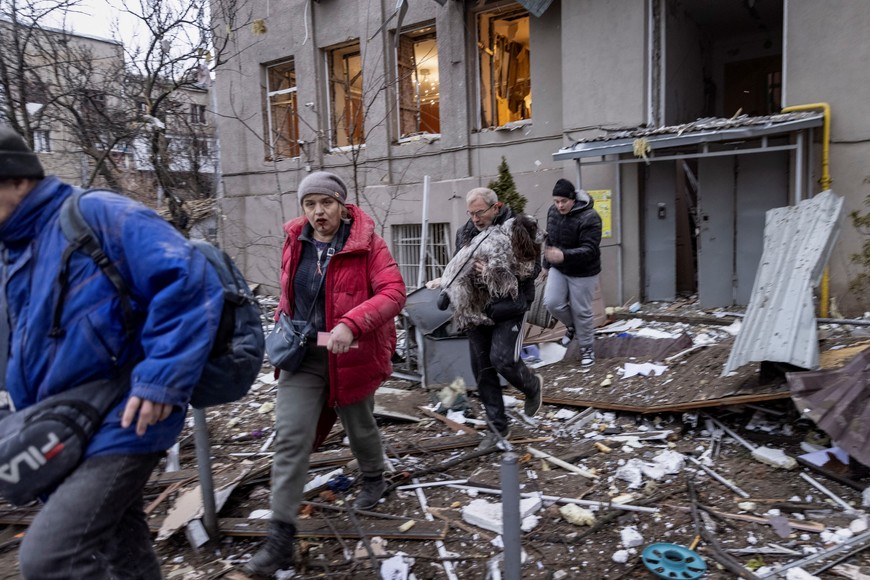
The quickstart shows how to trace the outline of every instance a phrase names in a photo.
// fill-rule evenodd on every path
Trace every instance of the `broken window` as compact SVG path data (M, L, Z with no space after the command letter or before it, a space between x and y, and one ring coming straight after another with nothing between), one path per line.
M357 146L365 143L364 122L363 81L360 47L359 41L326 51L328 86L330 110L331 147Z
M293 59L273 65L266 68L266 96L267 104L266 109L267 137L267 158L273 160L296 157L300 156L296 77L295 65Z
M477 15L480 83L480 106L481 128L497 127L513 122L532 118L532 104L530 68L530 57L529 12L519 7L511 7L482 12Z
M400 138L406 138L418 134L440 134L439 73L438 54L435 30L434 25L400 34L397 46L397 62Z
M398 264L407 288L416 288L417 284L420 260L420 251L422 231L422 224L392 225L393 254ZM431 280L441 276L451 257L449 223L430 223L428 229L427 247L423 277L423 281Z

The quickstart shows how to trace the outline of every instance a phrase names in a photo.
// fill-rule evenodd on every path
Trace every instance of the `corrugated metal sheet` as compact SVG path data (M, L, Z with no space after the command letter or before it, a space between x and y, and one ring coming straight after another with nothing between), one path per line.
M866 348L841 369L813 371L787 374L787 378L796 407L806 416L810 418L834 440L840 448L866 466L870 466L870 389L870 348Z
M752 139L795 131L823 125L823 114L818 112L795 112L764 116L750 116L744 115L731 118L704 118L685 124L655 128L640 128L621 130L592 138L581 140L561 149L552 155L555 161L633 152L636 140L644 139L649 146L651 152L661 149L742 139Z
M769 210L766 215L763 251L742 329L735 342L722 375L724 375L752 361L772 361L789 363L805 369L817 369L819 364L816 323L811 290L817 285L839 232L843 213L843 199L828 190L796 205Z

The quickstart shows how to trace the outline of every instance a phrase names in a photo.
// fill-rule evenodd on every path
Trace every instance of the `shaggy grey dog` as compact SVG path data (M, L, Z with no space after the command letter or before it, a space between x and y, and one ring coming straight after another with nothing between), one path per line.
M518 279L526 279L533 275L536 261L540 257L539 240L536 221L529 216L522 215L507 220L504 224L491 226L482 231L455 255L448 264L442 276L442 292L446 294L454 308L454 318L460 330L472 326L495 324L485 313L486 307L494 300L507 297L516 298L518 291Z

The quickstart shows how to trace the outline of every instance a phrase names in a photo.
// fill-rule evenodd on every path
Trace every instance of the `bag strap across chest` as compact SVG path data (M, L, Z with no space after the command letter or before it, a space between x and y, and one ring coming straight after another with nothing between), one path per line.
M97 235L85 219L81 211L80 204L81 197L94 190L85 190L77 189L61 204L59 220L61 229L69 242L62 256L57 280L58 288L57 300L53 312L52 325L48 335L53 338L62 337L65 332L61 325L61 320L65 298L69 288L69 266L70 258L74 252L81 251L89 255L114 286L120 298L123 310L125 332L128 337L134 328L130 292L120 273L103 250Z

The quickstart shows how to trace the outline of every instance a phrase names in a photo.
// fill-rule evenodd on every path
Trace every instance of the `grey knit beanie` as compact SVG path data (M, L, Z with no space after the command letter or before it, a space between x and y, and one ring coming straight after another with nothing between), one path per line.
M343 204L346 204L347 194L347 189L345 184L338 176L329 172L319 171L311 174L304 178L300 183L298 187L298 197L301 204L305 196L312 194L322 194L332 196Z
M42 179L44 175L44 170L37 156L18 133L6 126L0 126L0 178L29 178Z

